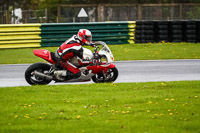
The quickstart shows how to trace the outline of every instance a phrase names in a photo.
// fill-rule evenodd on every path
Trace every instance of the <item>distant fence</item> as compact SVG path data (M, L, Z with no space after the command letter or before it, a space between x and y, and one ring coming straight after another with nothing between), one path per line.
M13 7L8 10L5 10L4 5L0 5L0 24L7 24L30 23L61 23L82 22L94 22L117 21L125 21L148 20L200 20L200 4L199 0L196 0L196 2L192 3L192 0L183 0L187 3L182 2L178 3L165 3L161 2L161 3L148 4L148 0L144 0L147 2L136 2L140 0L130 1L130 3L136 3L134 4L86 4L87 2L83 4L61 4L57 5L57 12L56 9L48 8L40 10L23 10L19 8L16 9ZM83 7L89 17L78 17L79 12ZM5 1L7 0L2 0Z
M142 3L134 4L75 4L71 5L71 4L64 5L62 4L58 5L57 14L57 23L76 22L92 22L113 21L120 21L151 20L200 20L200 3L193 3L189 2L191 3L182 3L150 4L140 4ZM84 9L88 15L88 17L79 18L78 15L80 11L83 7Z
M45 10L22 10L19 8L11 11L8 10L0 10L0 24L12 24L29 23L38 23L51 22L53 22L49 20L47 9ZM1 5L0 4L0 9L1 9Z
M44 24L30 24L8 25L0 25L0 48L11 48L32 47L45 47L58 46L60 45L74 34L77 34L78 30L83 28L91 30L93 37L93 41L103 41L107 43L108 44L121 44L134 43L136 21L132 21L130 22L105 22L83 23L66 23Z

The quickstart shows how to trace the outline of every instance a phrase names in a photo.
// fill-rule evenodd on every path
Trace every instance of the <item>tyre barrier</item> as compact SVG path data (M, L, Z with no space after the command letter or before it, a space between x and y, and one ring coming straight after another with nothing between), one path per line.
M13 48L30 47L40 47L41 39L41 35L40 37L41 30L40 28L41 24L15 24L17 25L3 24L5 25L0 25L0 48Z
M160 42L189 42L196 43L200 42L200 38L197 37L200 36L200 21L136 21L135 36L135 43L146 43L151 42L155 43Z
M134 43L135 37L135 32L136 22L134 21L125 21L123 22L102 22L80 23L59 23L37 24L4 24L0 25L0 49L5 48L13 48L34 47L46 47L59 46L69 38L78 32L79 29L89 29L92 33L93 37L93 41L103 41L107 43L108 44L121 44Z
M35 47L47 47L58 46L62 44L67 39L78 32L78 30L83 28L91 30L93 37L93 41L103 41L109 44L145 43L169 42L189 42L196 43L200 42L200 21L127 21L121 22L101 22L79 23L63 23L33 24L4 24L0 25L0 49L5 48L12 48Z

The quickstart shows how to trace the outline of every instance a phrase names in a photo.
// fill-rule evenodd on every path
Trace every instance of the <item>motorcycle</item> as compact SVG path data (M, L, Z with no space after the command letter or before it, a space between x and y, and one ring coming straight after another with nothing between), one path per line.
M36 63L29 66L25 72L25 80L31 85L46 85L50 83L51 81L55 81L55 83L60 82L67 82L65 83L72 82L82 82L91 81L91 80L96 83L113 82L117 79L118 75L118 70L114 64L112 63L114 60L113 54L105 42L99 41L94 43L94 52L88 49L83 47L83 59L85 59L92 62L88 63L81 63L79 59L77 57L73 57L70 61L73 65L77 67L81 72L81 76L77 78L66 78L63 80L58 79L55 74L56 71L65 70L62 68L60 68L56 66L56 58L54 53L47 50L41 49L37 50L33 50L34 54L39 57L47 61L49 63ZM103 47L101 48L101 50L99 46Z

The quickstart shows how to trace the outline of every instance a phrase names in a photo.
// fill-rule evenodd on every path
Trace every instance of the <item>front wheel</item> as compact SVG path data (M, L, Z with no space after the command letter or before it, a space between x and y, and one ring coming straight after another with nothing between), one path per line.
M92 77L93 82L97 83L101 83L108 82L106 83L113 82L117 79L118 75L118 70L115 66L114 68L108 69L107 73L104 74L102 73L97 74Z
M27 82L31 85L45 85L50 83L52 81L50 80L44 79L36 76L35 74L34 76L34 72L37 71L44 74L47 74L51 67L49 64L43 63L36 63L28 67L26 71L25 72L25 78Z

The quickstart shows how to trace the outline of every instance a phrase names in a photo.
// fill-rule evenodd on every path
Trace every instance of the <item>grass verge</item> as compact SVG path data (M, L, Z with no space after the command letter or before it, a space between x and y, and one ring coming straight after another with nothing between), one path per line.
M11 87L0 88L0 96L1 100L0 105L0 132L22 132L26 133L37 132L78 132L76 133L85 132L124 132L128 133L139 132L150 132L154 133L161 132L175 132L179 133L194 132L200 132L200 81L182 81L178 82L162 82L140 83L119 83L115 84L111 83L103 84L68 85L50 86Z
M147 44L134 44L114 45L109 45L109 46L113 53L116 61L123 60L150 60L171 59L200 59L200 43L157 43L151 44L153 43L149 43ZM37 48L26 48L22 49L1 49L0 52L0 64L12 64L29 63L42 62L46 62L38 57L36 57L33 53L33 49L39 49ZM53 52L58 48L56 47L46 47L44 48L39 48L42 49L46 49Z

